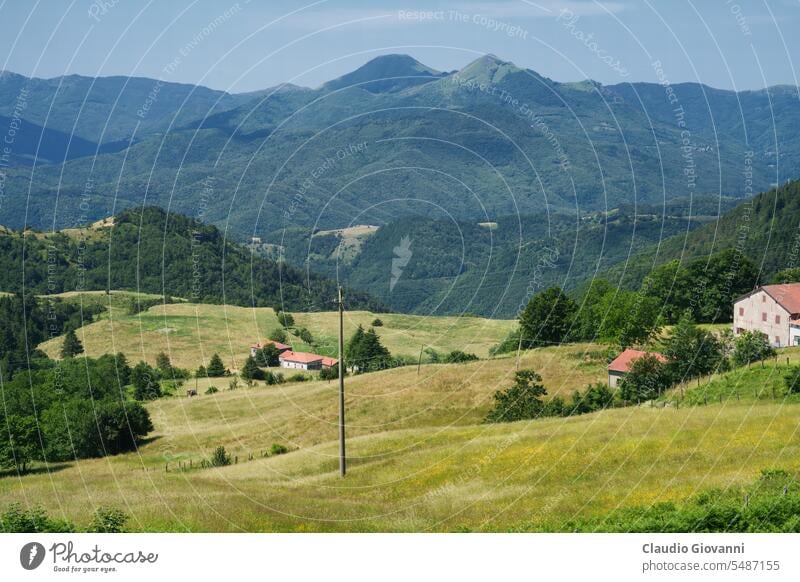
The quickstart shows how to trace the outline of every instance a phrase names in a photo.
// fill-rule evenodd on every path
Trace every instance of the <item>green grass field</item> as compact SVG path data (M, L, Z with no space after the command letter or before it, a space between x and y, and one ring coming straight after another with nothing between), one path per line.
M337 473L336 383L316 382L247 388L194 398L167 398L148 404L157 430L137 453L54 466L52 472L0 479L0 496L4 503L42 504L51 513L85 525L95 507L113 504L130 513L135 531L490 531L560 529L570 520L599 518L617 509L685 499L711 487L738 487L753 482L764 468L800 469L797 406L784 399L729 400L698 406L648 406L615 409L567 419L556 418L497 425L480 425L495 389L509 385L516 363L512 357L455 365L423 365L419 375L413 367L347 378L349 475L342 481ZM520 366L539 370L551 394L564 394L605 377L605 363L593 356L596 346L579 345L537 350L524 354ZM230 467L200 469L197 465L221 444L239 461ZM741 386L761 385L777 370L757 367L741 371ZM265 458L260 455L275 442L289 447L289 454ZM228 379L211 380L224 389Z

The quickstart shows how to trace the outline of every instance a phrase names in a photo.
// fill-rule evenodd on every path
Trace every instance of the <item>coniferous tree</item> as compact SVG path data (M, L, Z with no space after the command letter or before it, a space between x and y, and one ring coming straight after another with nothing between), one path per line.
M257 380L263 378L263 374L258 366L254 357L249 356L246 360L242 368L241 373L241 377L246 380Z
M209 377L218 377L225 376L227 372L222 361L220 357L217 353L214 353L206 369L206 372Z
M65 335L61 351L62 358L70 358L83 353L84 349L74 330L70 329Z

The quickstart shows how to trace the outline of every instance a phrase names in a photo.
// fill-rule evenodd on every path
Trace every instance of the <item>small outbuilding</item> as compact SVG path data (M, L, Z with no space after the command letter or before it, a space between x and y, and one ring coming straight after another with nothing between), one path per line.
M646 352L628 348L616 357L608 366L608 385L613 388L617 388L621 380L629 373L634 362L646 355L651 355L663 363L667 361L666 357L659 353L655 352Z

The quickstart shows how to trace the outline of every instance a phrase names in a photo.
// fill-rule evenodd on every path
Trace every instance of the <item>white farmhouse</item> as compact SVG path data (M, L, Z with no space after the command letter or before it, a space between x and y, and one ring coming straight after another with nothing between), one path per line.
M788 283L762 286L747 294L738 298L734 303L733 324L734 334L738 336L744 331L755 331L764 334L770 343L776 347L781 347L793 345L800 345L800 283Z
M279 358L281 367L290 369L313 370L319 370L322 368L324 357L319 355L303 352L296 352L289 350L280 354Z

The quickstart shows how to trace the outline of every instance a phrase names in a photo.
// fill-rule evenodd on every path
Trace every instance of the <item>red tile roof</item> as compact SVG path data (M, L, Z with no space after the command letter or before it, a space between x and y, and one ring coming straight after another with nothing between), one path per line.
M791 314L800 313L800 283L789 283L785 284L766 285L761 287L762 289Z
M659 353L655 352L646 352L633 349L626 349L608 365L608 371L625 373L629 372L633 362L646 355L651 355L663 363L667 361L666 357Z
M323 357L322 360L322 365L326 367L332 367L337 365L338 363L338 359L333 358L329 357Z
M309 363L318 362L324 360L323 356L310 353L289 351L287 351L278 356L281 361L285 360L293 362L309 364Z
M290 350L290 346L273 340L265 340L264 344L260 343L251 344L251 348L261 349L263 347L268 344L272 344L280 351Z

